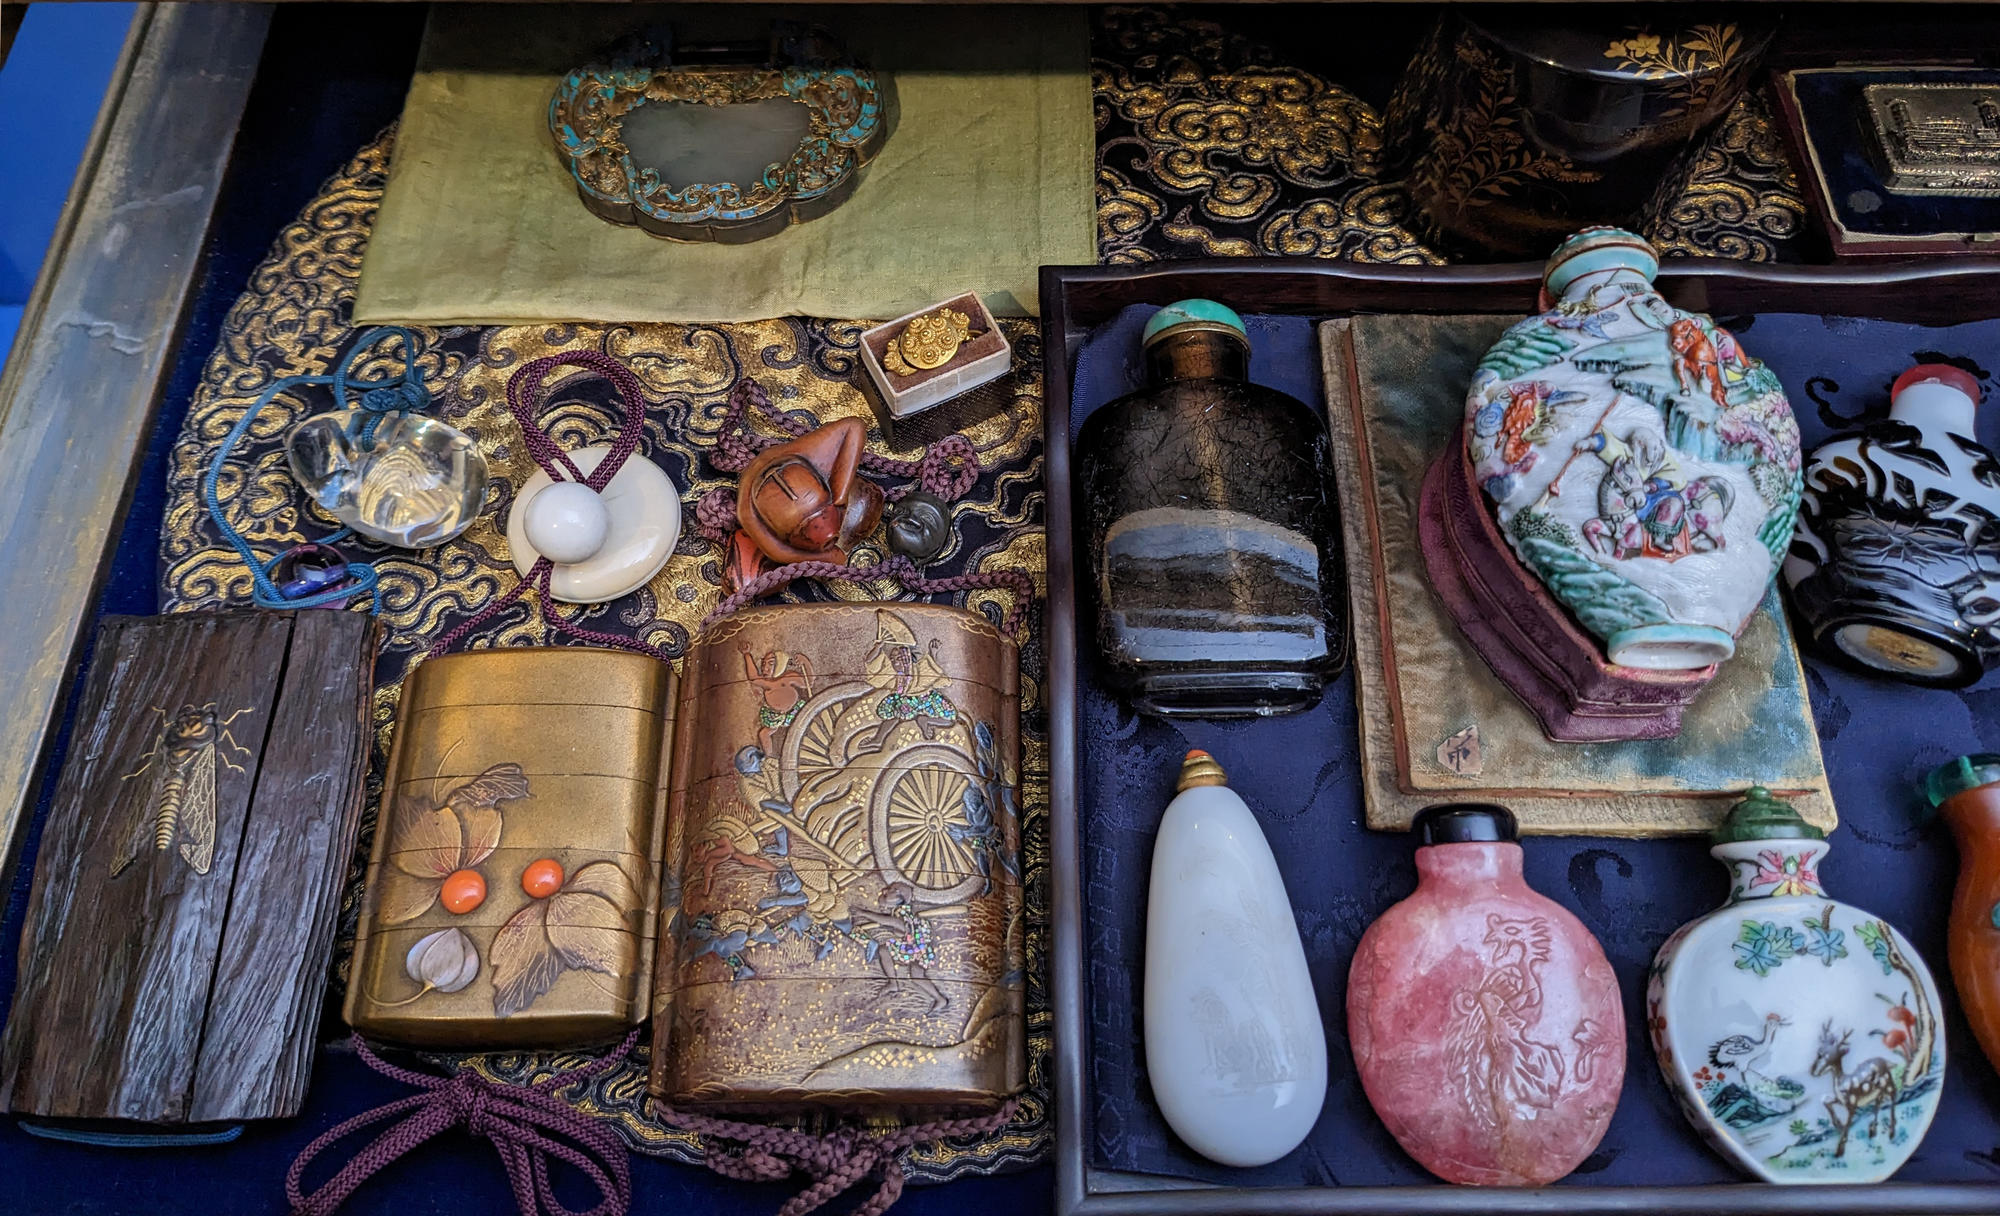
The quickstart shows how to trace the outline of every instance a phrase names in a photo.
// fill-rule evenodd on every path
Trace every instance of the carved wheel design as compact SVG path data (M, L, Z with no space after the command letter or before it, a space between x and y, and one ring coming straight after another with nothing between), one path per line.
M795 800L801 787L817 777L846 767L850 760L846 747L848 741L837 736L839 720L848 703L875 690L868 683L856 681L839 685L822 691L802 706L787 730L779 758L781 787L787 800Z
M973 760L959 749L940 744L917 744L895 755L888 763L869 800L871 850L886 879L908 882L921 902L936 904L954 903L977 892L986 881L975 859L964 798L979 778Z

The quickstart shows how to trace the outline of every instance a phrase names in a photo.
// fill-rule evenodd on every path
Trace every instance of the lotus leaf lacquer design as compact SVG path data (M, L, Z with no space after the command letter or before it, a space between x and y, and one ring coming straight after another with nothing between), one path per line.
M599 217L671 239L742 243L773 235L791 224L819 217L846 200L887 135L885 77L847 61L841 46L821 30L777 22L767 48L730 44L685 49L683 65L673 64L669 37L657 32L626 39L605 60L569 71L550 100L548 122L559 155L586 206ZM733 174L746 180L664 180L655 155L635 154L638 125L660 122L670 111L691 106L746 108L772 102L797 104L803 115L781 114L767 132L795 121L801 132L795 147L757 169ZM731 142L738 129L709 122L718 150ZM702 128L696 122L665 137L666 144Z

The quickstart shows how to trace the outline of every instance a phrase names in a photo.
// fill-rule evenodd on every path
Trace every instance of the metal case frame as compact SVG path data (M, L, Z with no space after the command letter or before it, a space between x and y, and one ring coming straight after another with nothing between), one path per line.
M189 310L199 292L205 248L272 16L268 4L140 4L0 381L0 564L14 573L0 602L0 632L11 641L0 656L0 687L9 691L0 711L0 873L12 872L33 816L38 779L63 720L64 705L108 568Z

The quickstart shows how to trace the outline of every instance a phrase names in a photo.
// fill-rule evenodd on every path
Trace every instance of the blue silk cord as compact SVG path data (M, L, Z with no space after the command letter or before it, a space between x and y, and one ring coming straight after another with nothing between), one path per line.
M348 434L363 451L369 449L384 414L405 415L427 409L432 399L417 370L415 337L402 326L385 326L364 333L332 374L294 375L274 382L236 422L213 458L203 484L204 502L220 533L242 557L253 578L253 603L267 609L308 608L351 599L365 592L369 597L371 614L379 613L378 572L371 562L348 563L349 582L295 598L285 598L270 574L284 554L263 560L228 519L219 496L219 480L228 458L264 408L280 395L301 387L332 386L336 413L354 408L356 401L364 414L348 423ZM400 374L373 380L356 377L352 369L365 354L389 338L401 338L404 366ZM329 546L353 535L353 528L342 528L314 543Z

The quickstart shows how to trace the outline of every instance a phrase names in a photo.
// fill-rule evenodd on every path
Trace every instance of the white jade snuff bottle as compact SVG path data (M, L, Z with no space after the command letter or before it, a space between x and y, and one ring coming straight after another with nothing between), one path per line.
M1223 770L1206 751L1190 751L1157 835L1150 880L1145 966L1144 1018L1147 1067L1153 1092L1169 1125L1195 1152L1228 1166L1260 1166L1290 1153L1313 1128L1324 1100L1327 1080L1327 1043L1300 936L1274 855L1248 806L1226 786Z

